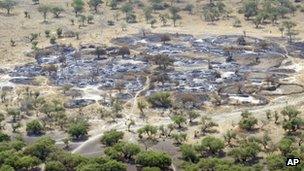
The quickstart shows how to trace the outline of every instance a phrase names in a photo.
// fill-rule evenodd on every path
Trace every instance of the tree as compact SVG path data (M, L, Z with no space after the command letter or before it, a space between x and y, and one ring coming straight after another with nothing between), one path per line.
M41 5L38 7L38 11L43 15L44 21L45 22L47 22L47 17L48 11L49 13L51 9L50 6L45 5Z
M18 4L18 2L14 0L4 0L0 1L0 8L6 9L8 15L9 15L11 10Z
M38 158L43 161L54 151L55 145L55 141L48 137L43 137L39 139L36 142L29 145L24 149L24 153L28 155L34 156Z
M6 141L10 141L10 136L4 133L0 132L0 143Z
M118 2L116 1L118 0L111 0L109 5L111 8L111 10L113 10L117 9Z
M1 171L15 171L15 170L12 166L8 165L1 165L0 170Z
M124 134L123 132L114 130L110 130L110 131L105 132L101 138L101 142L107 146L112 146L117 143L123 138Z
M176 7L175 8L174 6L169 9L169 10L171 14L171 18L173 22L174 27L176 27L176 21L181 19L181 17L178 13L180 12L180 9Z
M211 118L204 116L202 116L200 124L201 124L201 131L203 134L207 134L206 133L211 131L213 127L217 127L218 125L218 124L212 121Z
M106 148L105 153L106 154L112 158L114 159L121 160L123 159L130 160L141 151L139 146L137 144L122 142L118 142L120 143L116 143L114 146Z
M50 162L46 162L45 169L47 171L66 171L66 168L65 167L61 162L57 161L48 161Z
M283 157L279 155L274 154L270 154L272 155L267 156L266 161L267 159L267 165L269 170L283 170L283 169L285 165L285 161Z
M51 12L52 12L55 18L59 18L60 14L65 11L64 8L63 8L59 6L56 6L51 8Z
M281 112L281 113L283 116L287 116L289 121L290 120L291 120L299 115L301 112L297 110L294 106L286 106Z
M88 2L90 7L93 9L94 9L95 13L99 12L98 11L98 7L104 2L101 0L89 0L89 2Z
M124 14L125 12L125 16L127 20L129 14L133 12L133 7L131 3L125 3L121 8L121 10Z
M245 16L247 20L251 17L257 15L258 11L257 12L258 8L257 5L258 7L257 1L253 0L245 0L247 1L243 1L243 6L244 16Z
M185 133L174 133L176 134L172 134L171 136L174 140L177 145L181 145L183 143L187 140L187 134Z
M27 123L26 126L26 130L28 135L38 135L42 134L43 130L43 127L41 123L37 120L32 120L32 121Z
M185 8L186 11L188 11L188 14L191 15L193 14L194 5L192 4L187 4Z
M253 21L257 29L258 27L259 29L259 26L262 22L264 18L263 14L258 14L254 19Z
M39 1L41 0L32 0L32 1L34 4L35 5L39 4Z
M156 93L148 97L147 101L152 105L152 107L164 108L168 108L171 107L172 103L170 96L171 95L167 92L159 92L157 93Z
M40 164L41 161L36 157L26 156L20 158L16 161L17 163L18 168L27 170L31 170L34 167Z
M289 153L290 153L294 150L293 143L293 139L289 138L282 138L279 143L278 146L278 147L281 152L283 156L287 157Z
M145 109L147 108L147 105L145 101L138 101L137 103L137 107L140 111L140 115L141 117L145 117L144 110Z
M260 151L261 150L258 142L254 141L246 140L242 140L239 145L238 147L232 149L228 154L234 158L236 162L243 162L243 163L256 158L257 155Z
M68 132L69 134L73 139L78 140L82 139L87 135L88 127L88 123L85 121L81 120L77 120L73 122L69 125Z
M187 111L187 113L186 113L189 119L189 123L191 124L194 122L192 121L196 119L201 115L199 113L193 110L189 110L191 111Z
M153 17L152 12L153 12L151 7L145 7L143 10L146 22L148 23Z
M17 120L19 117L21 113L20 109L16 108L8 108L7 110L7 114L13 117L11 118L13 119L12 122L15 123L17 122Z
M153 167L166 168L170 166L172 162L171 157L166 153L154 151L141 151L136 157L136 163L144 167Z
M199 157L197 156L197 152L194 146L193 145L183 144L180 148L180 150L182 154L181 153L183 160L184 160L195 163L198 161Z
M142 138L142 134L146 134L150 140L151 139L152 139L155 134L157 133L158 129L156 126L149 125L145 125L145 126L139 129L138 129L137 133L138 131L138 135L141 139Z
M180 115L176 115L171 118L171 119L178 127L180 130L182 128L182 124L186 123L186 118Z
M294 36L298 33L293 29L296 25L297 24L291 21L284 21L282 25L284 25L282 26L286 29L286 33L285 33L289 38L289 43L291 43L293 38L293 36Z
M231 146L232 146L232 141L234 138L235 140L237 135L236 132L232 130L228 130L224 135L224 138L228 145Z
M72 7L73 5L74 11L76 16L78 16L78 14L82 12L84 9L84 1L82 0L73 0Z
M209 155L209 154L214 155L218 154L224 147L224 143L221 139L210 136L208 136L201 140L200 146L199 144L198 148L200 152L201 151L202 156Z
M167 20L169 17L169 15L167 14L160 14L159 16L160 20L163 24L163 26L166 26L167 22Z
M244 111L244 113L243 111L241 115L242 117L242 118L239 123L239 127L242 129L249 131L252 130L257 123L259 121L254 117L251 115L253 114L248 111Z

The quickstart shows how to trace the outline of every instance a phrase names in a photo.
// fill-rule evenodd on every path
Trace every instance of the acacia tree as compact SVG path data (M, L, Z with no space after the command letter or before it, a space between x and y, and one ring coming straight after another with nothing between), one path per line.
M50 10L53 14L55 18L59 18L60 15L63 11L64 13L64 8L63 8L59 6L54 6L56 7L52 7Z
M76 16L78 16L78 14L82 12L84 9L84 1L82 0L73 0L72 7L73 5L74 11Z
M91 8L94 9L95 13L99 12L98 11L98 7L104 2L101 0L89 0L89 2L88 3Z
M9 15L11 10L18 4L18 2L14 0L4 0L0 1L0 8L6 9L8 15Z
M296 25L297 24L291 21L284 21L282 25L285 29L286 31L286 33L285 33L289 38L289 43L291 43L293 39L293 36L297 35L297 33L294 29L294 28Z
M40 5L38 8L38 10L43 16L45 24L47 21L47 15L50 11L51 10L50 6L44 5Z
M181 17L178 13L180 12L180 9L176 7L172 6L174 7L172 7L169 9L171 16L170 18L172 19L174 27L176 27L176 21L181 19Z
M144 110L145 109L147 108L147 105L145 101L138 101L137 103L137 107L140 111L140 115L141 117L145 117Z

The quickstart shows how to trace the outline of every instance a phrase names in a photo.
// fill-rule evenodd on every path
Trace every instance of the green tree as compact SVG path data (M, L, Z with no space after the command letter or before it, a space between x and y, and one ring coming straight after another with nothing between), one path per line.
M208 117L204 116L202 116L200 124L200 129L203 134L205 134L212 131L213 128L218 126L218 124L212 121L212 119Z
M149 125L145 125L145 126L137 130L138 134L139 137L142 138L142 135L145 134L147 135L149 139L152 139L155 134L157 133L158 129L156 126Z
M194 146L193 145L183 144L180 148L181 153L183 160L195 163L198 161L199 157L197 156L197 152Z
M170 18L172 19L174 27L176 27L176 21L181 19L181 16L179 15L180 9L179 8L172 6L174 7L170 7L169 12L170 10L171 17Z
M38 11L43 15L44 21L45 22L47 22L47 15L51 10L50 6L46 5L41 5L38 7Z
M15 170L12 166L8 165L1 165L0 170L1 171L15 171Z
M183 124L187 123L186 122L186 118L180 115L176 115L174 116L170 119L174 122L173 123L177 125L179 129L181 129Z
M11 10L18 4L18 2L14 0L4 0L0 1L0 8L6 9L8 15L9 15Z
M26 130L28 135L39 135L43 133L43 129L44 129L42 124L37 120L32 120L32 121L27 123L26 126Z
M166 168L170 166L172 162L171 157L167 154L162 152L152 151L141 151L136 157L136 163L144 167L153 167Z
M83 12L84 8L84 1L82 0L73 0L72 7L73 5L74 11L76 16L78 16L79 13Z
M166 92L159 92L157 93L156 93L148 97L147 101L153 106L151 107L166 108L171 107L172 103L172 101L170 97L170 93Z
M181 145L183 143L187 140L187 134L185 133L174 133L176 134L172 134L171 136L174 140L177 145Z
M138 101L137 103L137 107L140 111L140 115L141 117L145 117L144 109L148 108L147 107L147 105L145 101Z
M87 135L88 127L88 123L85 121L79 120L77 120L73 122L69 125L68 132L69 134L73 139L78 140L82 139Z
M272 154L268 156L267 155L266 161L267 159L267 165L269 170L283 170L283 169L285 165L285 161L283 157L279 155Z
M219 152L223 150L224 146L224 142L221 139L210 136L208 136L201 140L200 146L199 144L198 148L199 152L200 150L202 155L203 156L211 154L211 155L215 155L219 154Z
M120 131L115 130L111 130L106 132L105 132L101 138L101 142L107 146L112 146L117 143L119 142L119 140L123 139L124 133Z
M39 0L32 0L32 1L34 4L35 5L39 4Z
M293 151L294 147L293 146L293 140L290 138L285 138L281 139L278 145L278 147L281 152L284 156L286 156Z
M95 13L99 12L98 11L98 7L104 2L101 0L89 0L89 2L88 2L90 7L93 9L94 9Z
M7 114L13 117L11 118L13 119L12 122L15 123L17 122L17 120L19 117L21 113L20 109L18 108L8 108L7 110Z
M109 5L113 11L114 10L117 9L118 2L116 1L118 0L110 0L110 4Z
M232 130L228 130L224 135L224 138L228 145L231 146L232 146L232 141L234 138L235 140L237 135L236 132Z
M56 6L51 8L51 12L52 12L55 18L59 18L60 14L65 11L64 8L63 8L59 6Z
M17 163L18 168L27 170L31 170L34 167L40 164L41 161L36 157L26 156L20 158L16 161Z
M286 29L286 33L285 33L289 38L289 43L291 43L293 39L293 36L297 35L297 33L294 29L294 28L296 25L297 24L291 21L284 21L283 24L282 24L285 29Z
M199 113L192 110L188 111L186 112L188 113L186 113L189 119L189 123L191 124L194 122L192 121L196 119L201 115Z
M121 8L121 10L124 14L125 12L125 16L127 23L128 21L128 19L129 15L133 13L133 7L131 3L125 3Z
M6 141L10 141L10 136L4 133L0 132L0 143Z
M152 13L153 11L153 9L152 8L148 6L148 7L143 8L143 10L146 22L148 23L153 17Z
M65 167L61 162L57 161L48 161L47 163L46 161L45 170L48 171L66 171L66 168Z
M239 127L242 129L249 131L252 130L257 123L259 121L254 117L251 115L253 114L248 111L244 111L246 112L242 112L241 117L242 115L242 118L239 123Z
M244 163L250 160L255 159L257 155L260 151L261 150L258 142L254 141L245 140L241 141L238 147L232 149L228 154L234 158L236 162L242 162Z
M257 15L258 11L258 4L256 0L246 0L244 1L243 2L243 6L244 16L245 16L247 20L251 17Z
M34 156L38 158L43 161L54 151L55 147L55 141L48 137L43 137L39 139L36 142L29 145L24 149L24 153L28 155Z

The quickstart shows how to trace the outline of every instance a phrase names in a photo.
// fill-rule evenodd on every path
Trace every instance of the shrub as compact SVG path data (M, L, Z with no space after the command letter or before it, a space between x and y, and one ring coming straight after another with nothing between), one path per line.
M171 158L167 153L152 151L143 151L139 153L136 158L136 163L145 167L154 167L165 168L170 166L172 162Z
M111 146L115 144L121 139L123 138L124 134L123 132L114 130L109 131L105 132L101 139L101 142L107 146Z
M44 129L41 123L37 120L34 120L26 124L26 130L28 135L39 135L43 133L43 129Z
M168 108L172 106L172 101L170 97L170 93L166 92L159 92L157 93L156 93L148 97L147 101L152 105L152 107L164 108Z

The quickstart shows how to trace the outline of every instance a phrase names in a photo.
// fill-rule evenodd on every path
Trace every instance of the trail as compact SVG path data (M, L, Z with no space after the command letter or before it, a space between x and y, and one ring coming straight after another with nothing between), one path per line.
M297 97L289 97L285 99L280 102L277 102L273 104L269 104L265 106L257 107L251 108L253 107L251 107L246 110L249 110L251 112L257 117L265 116L265 112L268 110L277 110L282 108L288 105L298 105L302 103L304 103L304 98L302 97L304 94L302 93L303 94L298 94ZM222 123L230 123L239 119L240 119L242 111L243 111L247 109L242 109L240 112L240 110L226 113L219 113L213 114L212 118L215 122Z
M103 133L102 133L95 135L91 137L76 148L71 152L74 153L83 153L85 148L93 145L94 144L99 143L100 138L102 137ZM140 94L142 92L148 89L149 87L150 79L148 75L146 78L146 82L144 87L135 94L134 98L129 101L133 100L133 105L131 111L127 116L127 119L131 119L131 115L135 116L134 115L134 113L133 113L137 104L137 98ZM115 124L110 126L104 125L100 130L100 131L104 131L102 132L113 129L119 130L122 130L126 128L125 124L117 123Z
M133 103L130 114L133 115L134 115L134 111L137 106L137 98L140 94L141 93L149 88L150 84L150 78L148 75L146 78L145 87L144 85L143 89L139 90L135 95L133 99Z

